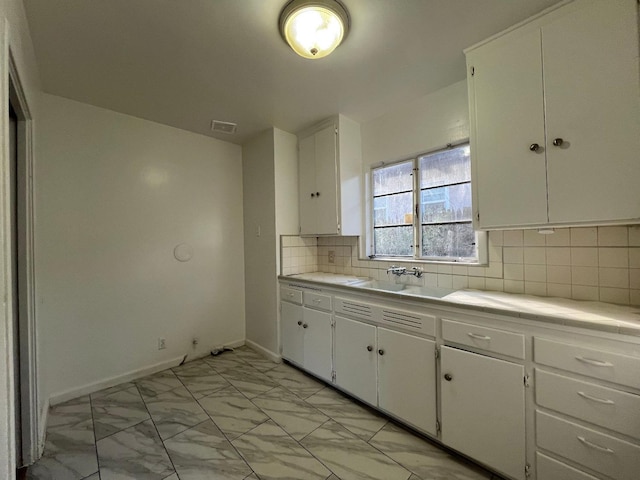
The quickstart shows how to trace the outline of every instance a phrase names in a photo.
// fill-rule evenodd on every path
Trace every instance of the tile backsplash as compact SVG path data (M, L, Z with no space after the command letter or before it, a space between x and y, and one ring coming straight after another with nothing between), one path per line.
M459 289L464 288L598 301L622 304L640 305L640 226L557 228L554 233L546 235L533 230L492 231L489 235L489 264L485 266L422 264L425 273L422 278L402 277L402 282ZM416 262L370 260L359 258L357 237L331 237L303 238L295 236L282 236L282 273L286 275L318 271L370 277L382 280L393 280L385 271L393 264L410 267Z

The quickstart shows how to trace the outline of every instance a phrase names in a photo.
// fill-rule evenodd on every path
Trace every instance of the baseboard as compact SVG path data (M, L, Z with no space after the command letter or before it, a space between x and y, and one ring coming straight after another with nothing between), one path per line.
M282 359L281 356L250 340L246 338L245 342L247 346L257 351L269 359L276 363L281 363Z
M143 368L134 370L124 374L112 377L80 387L71 389L57 394L51 395L48 402L52 406L86 395L126 382L133 380L179 365L185 357L181 356Z
M37 459L41 458L43 454L46 440L46 430L48 421L48 417L50 405L49 399L45 399L39 421L38 428L39 430Z

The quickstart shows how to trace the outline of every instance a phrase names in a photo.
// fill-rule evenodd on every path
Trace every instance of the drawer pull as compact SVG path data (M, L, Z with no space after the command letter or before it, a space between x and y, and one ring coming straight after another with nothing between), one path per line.
M611 400L598 398L596 397L591 396L581 391L578 391L577 394L582 397L588 400L603 404L611 405L615 405L615 402Z
M287 292L287 296L292 298L294 295L294 293L290 292L288 294Z
M611 367L615 366L612 363L600 360L577 356L576 359L577 360L581 362L586 363L590 365L601 367Z
M468 336L475 339L489 341L491 340L491 337L474 333L470 332L466 334L468 335Z
M319 304L321 301L321 299L313 299L313 301L314 303Z
M583 437L581 436L577 436L577 439L582 443L588 447L595 449L604 453L612 454L615 453L612 449L595 444L589 441Z

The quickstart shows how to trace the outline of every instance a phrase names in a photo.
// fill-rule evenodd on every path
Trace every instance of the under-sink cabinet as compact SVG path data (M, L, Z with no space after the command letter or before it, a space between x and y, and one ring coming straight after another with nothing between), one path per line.
M366 402L392 415L425 432L436 435L436 399L435 376L436 369L435 348L435 341L346 318L335 315L335 382L337 386Z
M475 461L503 477L514 480L627 480L639 478L640 462L640 336L616 334L520 317L515 313L490 313L452 303L421 301L359 291L355 288L302 283L296 284L281 279L281 357L360 400Z

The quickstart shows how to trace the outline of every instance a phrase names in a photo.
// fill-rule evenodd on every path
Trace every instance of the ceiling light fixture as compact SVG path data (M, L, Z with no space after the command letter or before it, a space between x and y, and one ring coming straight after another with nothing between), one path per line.
M344 6L336 0L292 0L286 5L281 13L279 22L280 32L283 38L297 54L305 58L314 59L322 58L330 54L343 40L347 35L350 24L349 14Z

